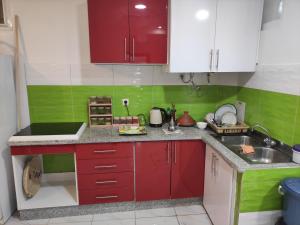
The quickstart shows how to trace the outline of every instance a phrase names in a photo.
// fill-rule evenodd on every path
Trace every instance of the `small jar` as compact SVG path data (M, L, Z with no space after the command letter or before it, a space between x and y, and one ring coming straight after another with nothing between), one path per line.
M114 117L114 124L120 124L120 117Z
M126 117L120 117L120 124L126 124Z
M90 99L90 103L92 104L96 104L97 102L97 97L95 96L91 96Z
M139 120L137 116L133 116L132 121L133 124L138 124L139 122Z
M97 125L98 123L97 118L91 118L91 125Z
M126 117L126 124L132 124L132 118L133 117L130 116Z
M300 164L300 145L295 145L292 150L293 150L293 161L296 163Z

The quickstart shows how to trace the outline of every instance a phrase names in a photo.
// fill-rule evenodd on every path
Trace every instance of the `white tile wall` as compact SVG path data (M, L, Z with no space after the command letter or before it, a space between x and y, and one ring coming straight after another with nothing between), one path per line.
M72 64L38 63L26 63L26 76L28 85L99 85L103 86L112 85L131 85L135 86L146 85L186 85L180 81L179 74L173 74L167 73L164 66L131 65L106 65L84 64ZM237 86L238 74L213 74L211 77L211 84L222 85L230 85ZM200 85L207 85L208 83L206 74L195 74L195 82Z
M261 65L257 67L257 72L253 74L240 74L239 79L239 86L241 86L277 92L295 95L300 95L300 64L293 64L291 65Z

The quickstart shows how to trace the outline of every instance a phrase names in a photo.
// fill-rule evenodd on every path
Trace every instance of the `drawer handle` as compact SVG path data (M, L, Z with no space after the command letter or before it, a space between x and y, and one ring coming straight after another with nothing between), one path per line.
M96 166L93 168L98 169L104 169L111 168L115 168L118 166L116 165L106 165L104 166Z
M95 155L96 154L99 154L112 153L116 152L116 150L94 150Z
M120 196L114 195L110 196L96 196L96 199L110 199L117 198Z
M96 181L96 184L110 184L117 183L117 181L115 180L109 180L107 181Z

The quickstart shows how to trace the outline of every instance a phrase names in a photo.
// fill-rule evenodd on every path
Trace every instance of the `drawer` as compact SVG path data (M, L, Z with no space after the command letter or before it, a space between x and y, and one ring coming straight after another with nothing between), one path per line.
M115 158L133 158L133 144L131 143L110 143L106 144L96 144L76 145L77 160L78 159L94 159Z
M77 163L77 168L78 174L88 174L107 173L113 173L120 172L133 171L133 160L131 159L93 159L89 160L78 160Z
M111 202L134 201L134 195L133 186L125 188L113 188L109 189L105 188L106 189L88 190L80 190L79 193L79 201L80 205L85 204L109 203Z
M123 173L117 173L101 174L83 175L79 175L78 178L78 188L81 190L90 190L102 188L109 188L126 187L133 186L134 180L133 176L133 172L127 172Z

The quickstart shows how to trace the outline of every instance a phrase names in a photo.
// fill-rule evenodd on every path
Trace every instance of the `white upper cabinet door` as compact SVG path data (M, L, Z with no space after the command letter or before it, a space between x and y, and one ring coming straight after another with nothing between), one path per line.
M263 9L263 0L218 0L216 29L215 52L214 72L250 72L255 71L256 67L257 57L259 42Z
M213 57L210 55L214 48L217 0L170 0L170 13L169 50L170 48L169 57L169 72L208 72L213 65Z

